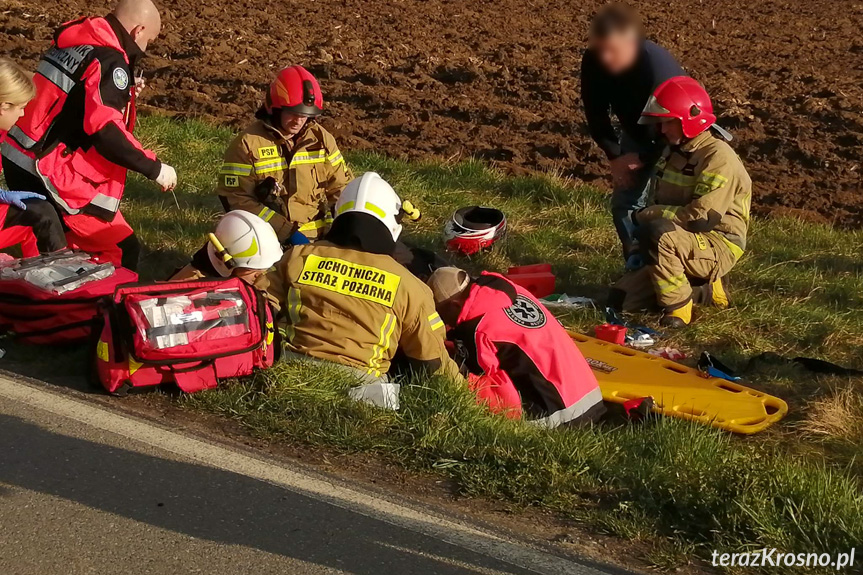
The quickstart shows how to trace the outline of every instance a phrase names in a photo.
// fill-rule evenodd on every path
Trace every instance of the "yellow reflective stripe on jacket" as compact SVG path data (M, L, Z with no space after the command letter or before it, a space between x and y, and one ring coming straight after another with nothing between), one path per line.
M280 171L287 169L288 165L284 158L273 159L255 162L254 167L256 174L265 174Z
M660 294L665 294L676 290L686 283L687 279L684 273L666 280L661 279L657 280L657 285L660 290Z
M300 226L298 230L302 232L309 231L318 230L325 227L329 226L333 222L333 218L331 216L327 216L327 217L309 222Z
M251 174L253 166L248 164L230 163L223 163L219 173L222 175L230 175L247 176Z
M427 317L430 324L432 331L435 331L443 327L444 327L444 323L439 314L436 312Z
M276 213L276 212L269 208L265 207L259 212L258 216L266 222L269 222Z
M683 187L692 186L696 184L697 180L696 176L688 176L670 169L666 168L663 173L661 180L671 184Z
M290 167L293 167L297 165L301 165L323 163L326 161L327 156L325 150L318 150L320 151L304 152L298 152L291 158Z
M707 172L702 172L699 176L694 191L694 195L696 198L701 197L725 186L728 180L724 175Z
M289 323L286 328L284 336L289 341L293 340L295 333L295 326L299 324L300 320L300 314L302 307L301 295L299 289L292 287L288 291L287 298Z
M679 211L683 209L683 206L664 206L661 215L662 218L672 220L676 217Z
M744 251L741 247L734 243L721 233L716 232L712 232L711 235L714 235L720 239L727 246L734 256L736 261L740 259L744 255Z
M389 349L390 344L390 340L395 328L396 320L393 314L388 313L382 323L379 342L374 347L372 356L369 362L368 374L380 377L381 373L380 368L384 353Z
M327 162L334 167L336 167L341 164L346 163L342 154L339 150L335 150L332 154L327 157Z

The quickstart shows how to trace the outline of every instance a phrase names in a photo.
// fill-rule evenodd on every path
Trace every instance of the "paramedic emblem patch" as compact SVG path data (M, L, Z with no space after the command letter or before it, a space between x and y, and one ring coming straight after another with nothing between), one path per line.
M129 80L128 73L123 69L118 67L114 69L112 74L113 82L116 88L120 90L124 90L128 89L129 85Z
M516 302L510 307L504 310L507 316L515 323L520 326L532 329L537 329L543 327L547 321L546 315L538 305L524 296L520 295L516 297Z

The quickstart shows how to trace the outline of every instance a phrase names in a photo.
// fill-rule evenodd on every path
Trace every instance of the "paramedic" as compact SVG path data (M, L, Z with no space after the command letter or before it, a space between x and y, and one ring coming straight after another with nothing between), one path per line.
M471 375L471 386L481 402L487 403L492 410L516 417L522 415L546 427L597 421L605 412L601 391L590 367L567 332L550 312L527 291L498 274L485 272L473 282L465 271L454 267L445 267L434 271L429 281L440 316L450 329L448 339L454 343L457 364L465 366Z
M137 268L141 244L119 210L129 169L154 181L165 191L174 189L177 178L174 168L158 160L153 152L145 149L133 135L136 116L135 100L144 83L135 81L135 72L150 42L158 36L161 26L159 12L150 0L121 0L113 13L105 17L84 18L64 24L55 34L53 45L43 57L35 74L36 96L2 145L3 166L9 186L14 189L31 191L48 197L61 214L69 247L81 249L100 258L133 270Z

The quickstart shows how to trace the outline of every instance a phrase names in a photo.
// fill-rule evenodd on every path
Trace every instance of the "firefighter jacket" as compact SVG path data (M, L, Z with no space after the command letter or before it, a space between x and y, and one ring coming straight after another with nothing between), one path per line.
M352 175L332 135L312 119L293 141L288 141L276 128L259 119L251 124L232 141L225 154L216 192L220 197L226 210L244 210L257 215L272 225L281 241L288 239L295 231L299 231L311 239L322 237L331 221L331 212L342 190L351 179Z
M2 156L41 180L55 203L67 214L88 214L110 222L119 209L128 170L133 170L153 180L158 177L161 166L154 153L144 149L132 134L135 125L134 70L143 53L115 18L111 15L104 18L86 18L65 24L57 32L52 46L39 63L34 79L37 94L2 146Z
M711 242L725 245L738 260L745 250L750 211L752 189L750 177L740 159L727 142L716 137L709 130L679 146L670 148L657 164L657 171L653 184L653 204L636 214L639 226L660 218L666 218L688 231L705 235Z
M439 372L458 378L458 369L446 351L444 323L436 312L431 290L390 256L344 248L323 240L312 244L293 247L269 274L267 291L280 312L284 328L284 341L289 351L349 366L376 377L387 373L397 350L403 351L413 366L429 373Z
M567 332L552 314L526 290L497 274L485 272L471 286L455 327L451 330L448 337L455 345L457 362L463 364L472 375L481 377L472 379L472 386L482 402L487 403L492 410L505 412L511 415L523 415L550 427L577 420L595 420L604 413L601 392L592 370Z

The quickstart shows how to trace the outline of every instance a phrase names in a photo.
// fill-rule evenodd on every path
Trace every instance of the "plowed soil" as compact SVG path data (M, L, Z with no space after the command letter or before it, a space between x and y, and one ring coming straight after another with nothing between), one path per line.
M394 156L453 158L478 156L513 170L554 169L584 181L605 185L604 158L587 136L579 98L578 70L589 18L600 2L557 0L233 0L162 0L165 33L152 47L145 65L149 86L142 103L172 113L197 115L241 125L256 107L273 72L286 64L303 63L321 78L327 101L327 122L345 149L374 149ZM779 212L856 227L863 225L863 36L863 3L857 0L673 0L649 0L637 3L646 18L649 36L673 51L688 70L707 86L755 181L756 207L762 212ZM104 0L4 0L0 9L0 51L32 67L46 47L53 29L65 20L109 10Z

